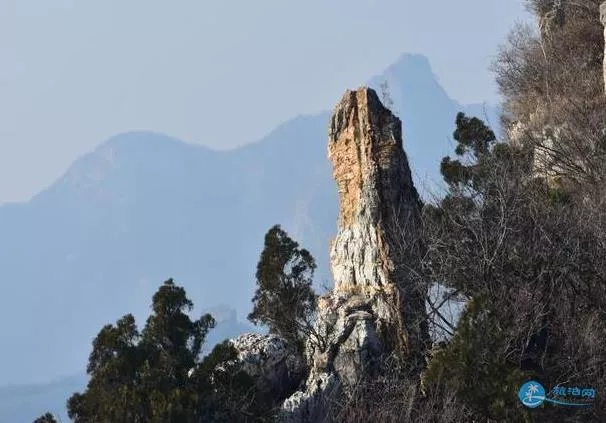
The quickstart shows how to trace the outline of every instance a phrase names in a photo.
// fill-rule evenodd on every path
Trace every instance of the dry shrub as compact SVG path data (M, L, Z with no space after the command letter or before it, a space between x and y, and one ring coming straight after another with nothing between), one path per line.
M473 415L469 409L455 398L454 392L441 389L433 389L423 393L418 377L410 376L402 372L402 367L396 359L388 359L385 363L384 371L381 376L372 380L362 381L350 391L345 393L337 400L333 402L327 421L334 422L365 423L374 421L384 423L467 423L473 421Z
M536 17L538 24L536 30L528 25L518 25L512 32L506 44L501 48L494 66L497 82L504 99L504 127L512 127L515 122L521 123L523 129L515 141L535 148L538 171L548 175L556 182L565 180L574 185L593 185L605 182L603 162L606 158L606 102L603 73L604 41L603 28L599 20L599 0L574 1L570 0L529 0L527 4Z

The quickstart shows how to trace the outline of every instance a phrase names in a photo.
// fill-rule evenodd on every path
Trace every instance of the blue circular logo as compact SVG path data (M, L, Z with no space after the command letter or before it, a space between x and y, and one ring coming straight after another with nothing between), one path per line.
M535 408L539 406L544 402L545 398L545 390L543 386L538 382L534 381L529 381L522 386L519 391L518 396L523 405L530 408Z

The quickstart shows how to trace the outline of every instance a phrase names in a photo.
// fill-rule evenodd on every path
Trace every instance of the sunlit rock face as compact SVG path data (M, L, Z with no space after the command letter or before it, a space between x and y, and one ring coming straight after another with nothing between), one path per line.
M331 262L336 291L347 290L352 286L365 287L383 287L396 283L402 270L407 248L394 240L406 232L408 225L413 232L418 226L420 205L417 192L413 185L411 174L406 155L402 147L402 133L400 120L381 104L375 92L369 89L347 92L335 110L330 125L328 154L333 166L333 175L338 186L340 201L339 230L331 249ZM412 233L406 236L414 237Z
M322 419L329 401L342 390L353 386L362 378L375 376L381 360L395 349L408 356L413 368L424 352L428 337L424 314L424 299L426 289L417 276L418 264L422 251L420 239L420 201L412 180L407 158L402 146L401 121L382 105L376 93L366 87L355 91L347 91L335 109L330 123L328 153L339 192L340 206L338 232L330 248L330 257L335 286L334 291L319 299L317 329L320 338L308 343L307 356L311 371L305 389L294 394L283 404L284 420L300 422Z
M281 338L275 335L264 335L252 333L246 333L230 341L238 353L237 361L240 369L250 376L257 378L261 389L267 391L275 398L283 398L297 388L305 373L305 364L303 358Z

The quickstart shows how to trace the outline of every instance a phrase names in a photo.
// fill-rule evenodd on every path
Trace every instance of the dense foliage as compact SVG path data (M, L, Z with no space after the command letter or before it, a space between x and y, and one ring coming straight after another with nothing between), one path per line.
M34 423L57 423L57 421L51 413L45 413L45 414L41 416L34 421Z
M126 315L114 325L106 325L95 338L87 369L90 379L85 392L74 394L68 401L68 416L78 423L91 422L146 422L193 422L262 421L271 410L266 405L266 400L256 395L255 381L234 365L237 353L229 343L218 344L207 358L202 359L200 354L205 337L214 324L214 320L208 313L193 321L186 313L194 306L182 287L176 286L172 280L167 280L153 296L152 314L147 320L145 327L139 333L133 315Z
M74 394L68 401L68 415L75 423L132 423L177 422L181 423L218 422L265 422L274 420L276 404L281 398L273 398L270 390L244 371L238 360L238 353L229 341L217 344L208 356L201 357L202 346L208 333L215 325L214 319L208 313L193 321L187 313L194 307L184 290L169 279L155 293L152 300L152 311L142 331L138 329L134 318L130 313L113 324L104 326L94 340L87 367L90 380L84 392ZM254 322L268 325L271 331L279 334L302 352L305 342L313 333L313 321L315 314L316 296L311 287L313 273L316 267L315 260L307 250L301 248L277 225L267 233L257 272L258 289L253 300L255 307L249 318ZM38 418L35 423L54 422L52 414L48 413Z
M253 310L248 317L253 323L267 325L270 331L279 335L303 352L306 339L315 338L314 321L316 306L316 295L312 288L313 275L316 268L315 260L307 250L300 248L297 242L290 238L280 226L276 225L269 230L265 236L264 247L259 260L256 273L257 287L253 300Z

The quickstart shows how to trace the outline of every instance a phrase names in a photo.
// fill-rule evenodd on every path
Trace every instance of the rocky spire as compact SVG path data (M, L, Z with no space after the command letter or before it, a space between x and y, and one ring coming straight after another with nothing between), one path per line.
M329 137L328 155L333 165L333 175L338 187L340 202L339 231L331 250L331 260L336 291L349 290L353 285L362 288L373 287L378 288L403 282L403 275L398 275L407 259L404 254L406 249L395 240L406 227L413 232L419 225L420 202L413 184L407 158L402 146L401 121L383 106L373 90L364 88L354 92L348 91L336 108L331 121Z
M328 154L333 166L333 174L338 187L340 202L339 229L330 251L335 290L319 299L317 330L321 339L309 343L307 352L311 371L304 390L296 393L284 403L285 414L290 421L313 421L323 415L325 402L342 389L347 389L365 377L372 377L379 368L380 359L396 350L410 361L412 367L418 367L428 338L425 320L424 286L417 274L422 247L419 236L421 203L413 184L407 158L402 145L401 121L382 105L376 93L367 87L347 92L335 109L330 123Z
M378 329L399 326L396 331L404 335L403 341L406 348L417 349L411 342L410 336L417 338L416 330L407 323L423 314L424 304L415 290L418 280L414 275L420 255L419 229L421 204L416 190L413 185L410 168L402 144L401 121L382 105L374 91L367 88L362 88L354 92L349 90L335 109L330 125L328 154L333 166L333 175L338 187L340 202L339 228L330 253L336 295L365 296L380 297L379 293L389 296L389 305L396 308L397 312L380 309L374 301Z

